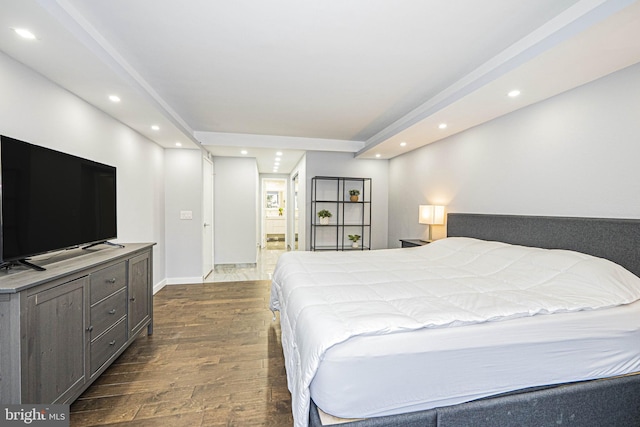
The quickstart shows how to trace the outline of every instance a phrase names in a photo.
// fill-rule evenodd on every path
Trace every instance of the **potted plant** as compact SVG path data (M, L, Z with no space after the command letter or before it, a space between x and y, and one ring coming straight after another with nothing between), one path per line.
M348 238L353 242L352 245L353 248L358 248L358 240L359 240L361 236L359 235L348 235Z
M329 219L332 215L333 214L329 211L325 209L324 209L317 212L317 215L320 219L320 224L323 225L328 225L329 223Z
M358 201L358 197L360 193L361 192L357 189L352 189L350 190L349 191L350 197L350 201L352 202L356 202Z

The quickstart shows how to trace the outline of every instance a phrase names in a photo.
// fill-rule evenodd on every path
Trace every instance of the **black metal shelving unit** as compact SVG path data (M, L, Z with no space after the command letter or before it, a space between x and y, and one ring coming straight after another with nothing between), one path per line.
M372 211L371 198L371 190L372 182L371 178L317 176L312 178L311 185L311 239L310 250L315 251L323 251L369 250L371 246L371 215ZM327 225L322 225L316 213L324 209L329 210L332 215ZM361 236L357 247L352 247L352 242L347 236L356 234ZM353 189L360 191L358 201L351 201L349 191Z

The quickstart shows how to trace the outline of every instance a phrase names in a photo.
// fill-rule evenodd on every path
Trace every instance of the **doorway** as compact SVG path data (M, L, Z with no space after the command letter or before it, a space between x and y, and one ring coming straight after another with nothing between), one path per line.
M203 214L202 257L202 273L203 281L213 271L214 261L214 238L213 234L214 208L214 181L213 164L210 159L203 157L202 164L202 182L203 194L202 202L203 206L202 210Z
M262 184L263 191L262 202L262 248L274 250L280 250L284 249L287 235L287 180L278 178L264 178Z
M293 205L293 220L288 229L292 230L291 234L292 238L288 242L287 250L299 250L298 244L299 222L299 175L296 173L292 179Z

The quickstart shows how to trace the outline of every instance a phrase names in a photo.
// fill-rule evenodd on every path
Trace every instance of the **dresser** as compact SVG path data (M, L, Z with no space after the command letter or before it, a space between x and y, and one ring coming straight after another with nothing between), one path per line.
M152 333L153 312L152 303L152 243L126 244L123 248L102 245L87 250L77 249L52 255L37 263L47 269L42 272L21 268L0 271L0 404L36 403L71 403L146 329L148 334Z

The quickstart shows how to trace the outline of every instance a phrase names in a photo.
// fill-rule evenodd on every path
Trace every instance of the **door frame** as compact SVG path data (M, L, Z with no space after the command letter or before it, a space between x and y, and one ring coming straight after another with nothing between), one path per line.
M266 237L267 233L266 224L266 208L267 188L266 181L281 181L284 185L282 192L283 192L285 223L284 233L285 235L285 245L288 240L289 232L289 221L290 221L288 213L289 205L289 194L288 181L287 177L279 176L263 176L261 179L260 215L260 222L261 226L260 231L260 248L266 248Z
M202 219L203 223L202 238L202 277L203 281L213 272L214 266L214 252L215 248L214 243L214 178L214 165L211 159L204 156L202 158Z

